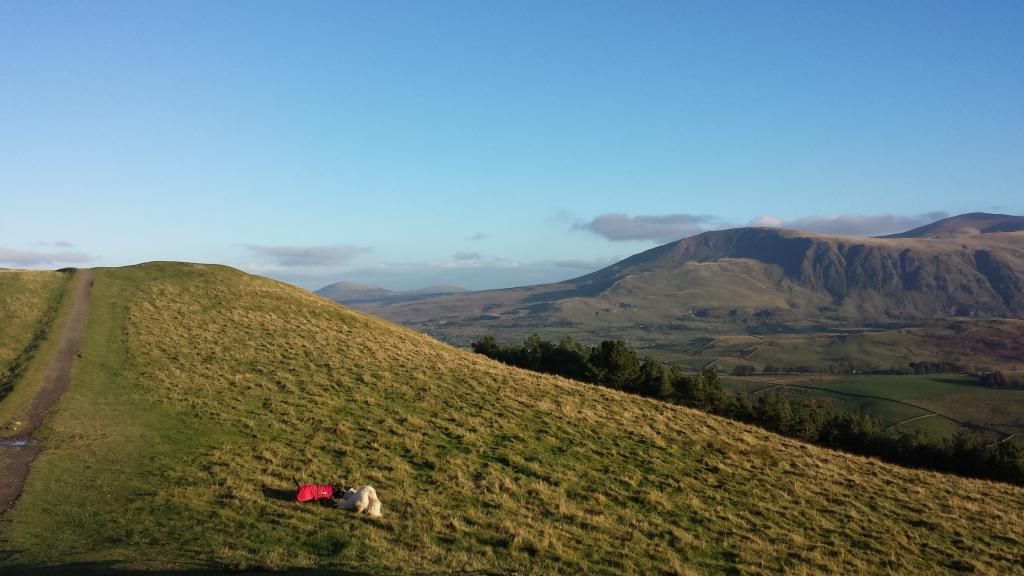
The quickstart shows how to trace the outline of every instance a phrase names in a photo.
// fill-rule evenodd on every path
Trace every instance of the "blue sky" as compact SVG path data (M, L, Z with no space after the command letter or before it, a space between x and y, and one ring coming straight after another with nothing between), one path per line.
M1024 3L1018 2L200 2L11 2L0 3L0 266L122 265L158 259L225 263L313 288L344 278L402 290L446 281L484 289L568 278L671 239L710 229L757 223L853 234L889 233L942 215L982 210L1024 214Z

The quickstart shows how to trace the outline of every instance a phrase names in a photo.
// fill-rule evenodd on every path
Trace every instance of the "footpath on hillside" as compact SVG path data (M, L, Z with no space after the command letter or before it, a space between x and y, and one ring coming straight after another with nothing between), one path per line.
M0 514L11 508L20 494L32 462L40 451L40 446L32 436L33 431L43 422L50 410L68 387L70 380L72 363L80 351L88 313L90 292L93 281L93 271L85 269L76 273L72 311L60 335L58 347L43 376L43 382L26 413L21 418L24 423L23 431L16 436L0 438Z

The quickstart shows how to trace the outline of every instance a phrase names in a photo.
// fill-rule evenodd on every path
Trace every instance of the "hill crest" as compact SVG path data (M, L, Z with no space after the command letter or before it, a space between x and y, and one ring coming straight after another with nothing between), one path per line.
M937 221L902 233L886 236L888 238L939 238L975 234L988 234L1004 232L1017 232L1024 231L1024 216L976 212L955 216Z
M421 334L347 309L294 287L222 267L150 264L122 269L97 269L83 352L75 367L73 387L48 425L47 450L35 463L26 491L0 527L5 549L0 565L17 569L40 564L154 570L188 563L203 569L331 568L363 573L496 572L638 574L664 571L769 574L800 568L831 573L935 573L957 560L994 573L1013 571L1024 528L1014 512L1024 506L1024 489L918 471L824 450L702 413L550 376L524 372L442 344ZM370 523L326 507L301 506L293 501L294 479L372 483L384 502L384 519Z

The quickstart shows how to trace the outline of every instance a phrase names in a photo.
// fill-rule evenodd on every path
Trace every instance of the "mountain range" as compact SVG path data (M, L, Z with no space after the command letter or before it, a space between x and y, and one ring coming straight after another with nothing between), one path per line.
M619 337L645 342L652 347L672 347L702 334L762 334L865 331L918 326L953 317L971 319L1024 318L1024 217L998 214L972 213L944 219L922 227L886 237L852 237L774 228L749 227L707 232L647 250L592 273L558 283L507 289L421 297L415 299L347 301L363 310L461 344L486 332L516 336L534 331L563 332L594 338Z

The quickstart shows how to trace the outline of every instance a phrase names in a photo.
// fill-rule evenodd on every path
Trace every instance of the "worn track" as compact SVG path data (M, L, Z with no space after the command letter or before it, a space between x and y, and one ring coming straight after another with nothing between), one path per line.
M26 413L21 418L24 423L22 430L17 436L0 439L0 514L12 507L20 494L32 462L38 454L41 448L32 436L33 431L43 422L50 410L69 386L72 363L79 353L88 315L90 294L93 278L93 270L80 270L75 278L73 307L69 318L61 333L58 348L43 376L43 382Z

